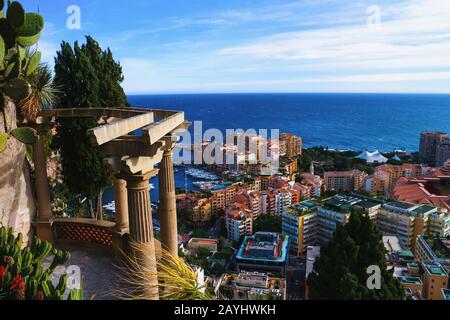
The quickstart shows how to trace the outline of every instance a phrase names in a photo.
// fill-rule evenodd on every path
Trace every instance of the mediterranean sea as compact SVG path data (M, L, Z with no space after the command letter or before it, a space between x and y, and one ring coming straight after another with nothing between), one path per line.
M330 148L360 151L366 149L378 149L382 152L400 148L411 152L418 150L420 132L429 130L450 131L450 95L412 94L186 94L184 95L136 95L128 96L129 101L134 107L160 108L184 111L186 119L190 121L203 121L203 129L216 128L224 131L228 129L278 129L282 132L288 132L301 136L305 147L318 146L326 146Z

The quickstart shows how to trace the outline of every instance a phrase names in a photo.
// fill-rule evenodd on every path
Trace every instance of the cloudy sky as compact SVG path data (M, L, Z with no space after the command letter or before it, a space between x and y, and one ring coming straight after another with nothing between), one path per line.
M226 0L107 0L23 0L27 10L34 11L38 8L45 17L47 24L39 46L44 53L45 60L51 63L61 41L83 41L84 35L92 35L104 47L110 47L123 67L125 77L124 86L127 93L281 92L397 92L450 93L450 0L444 0L369 1L349 0ZM69 29L66 24L69 17L67 10L71 5L79 6L81 14L81 29Z

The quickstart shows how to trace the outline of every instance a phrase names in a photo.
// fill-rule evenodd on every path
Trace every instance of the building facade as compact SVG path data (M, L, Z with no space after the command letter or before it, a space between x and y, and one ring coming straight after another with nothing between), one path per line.
M420 138L420 142L419 153L422 159L426 161L429 164L436 165L436 158L437 148L441 143L450 138L446 133L442 132L422 132Z

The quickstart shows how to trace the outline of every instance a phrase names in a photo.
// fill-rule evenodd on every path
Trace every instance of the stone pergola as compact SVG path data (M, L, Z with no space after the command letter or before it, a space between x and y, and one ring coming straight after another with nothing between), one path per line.
M56 109L42 110L34 125L40 134L46 133L53 118L76 118L87 117L97 119L99 126L88 130L87 134L91 142L105 157L105 162L115 178L113 183L116 215L115 223L86 219L62 219L52 217L49 185L46 168L47 168L43 142L41 137L33 147L33 160L35 167L35 183L38 208L38 216L33 223L38 237L53 242L57 236L55 225L62 226L77 238L76 230L81 233L94 229L97 238L113 236L105 242L119 248L123 248L123 239L127 237L146 248L145 266L156 273L147 295L158 296L156 272L155 247L153 229L149 179L159 175L159 212L161 232L161 245L174 255L178 255L178 243L175 188L172 150L175 146L176 132L187 130L190 124L184 118L184 113L175 111L131 108L113 109L80 108L78 109ZM81 235L79 240L87 240Z

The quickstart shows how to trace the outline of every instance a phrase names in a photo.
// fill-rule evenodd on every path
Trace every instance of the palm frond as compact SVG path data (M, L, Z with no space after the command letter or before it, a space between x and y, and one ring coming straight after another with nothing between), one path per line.
M32 91L30 95L19 103L20 110L25 119L32 121L34 120L41 109L50 107L58 102L58 97L61 92L58 87L54 85L52 72L47 64L40 64L34 73L25 79L30 83Z
M157 272L149 270L142 262L146 254L147 246L135 243L131 244L133 254L127 254L123 253L124 261L123 265L117 266L120 271L119 276L124 284L120 289L114 290L113 294L119 298L129 300L147 300L152 298L145 295L145 292L149 292L148 287L156 275L158 281L157 288L159 292L159 299L164 300L215 300L216 298L206 285L199 285L197 273L182 258L172 255L169 251L162 249L160 254L156 260Z

